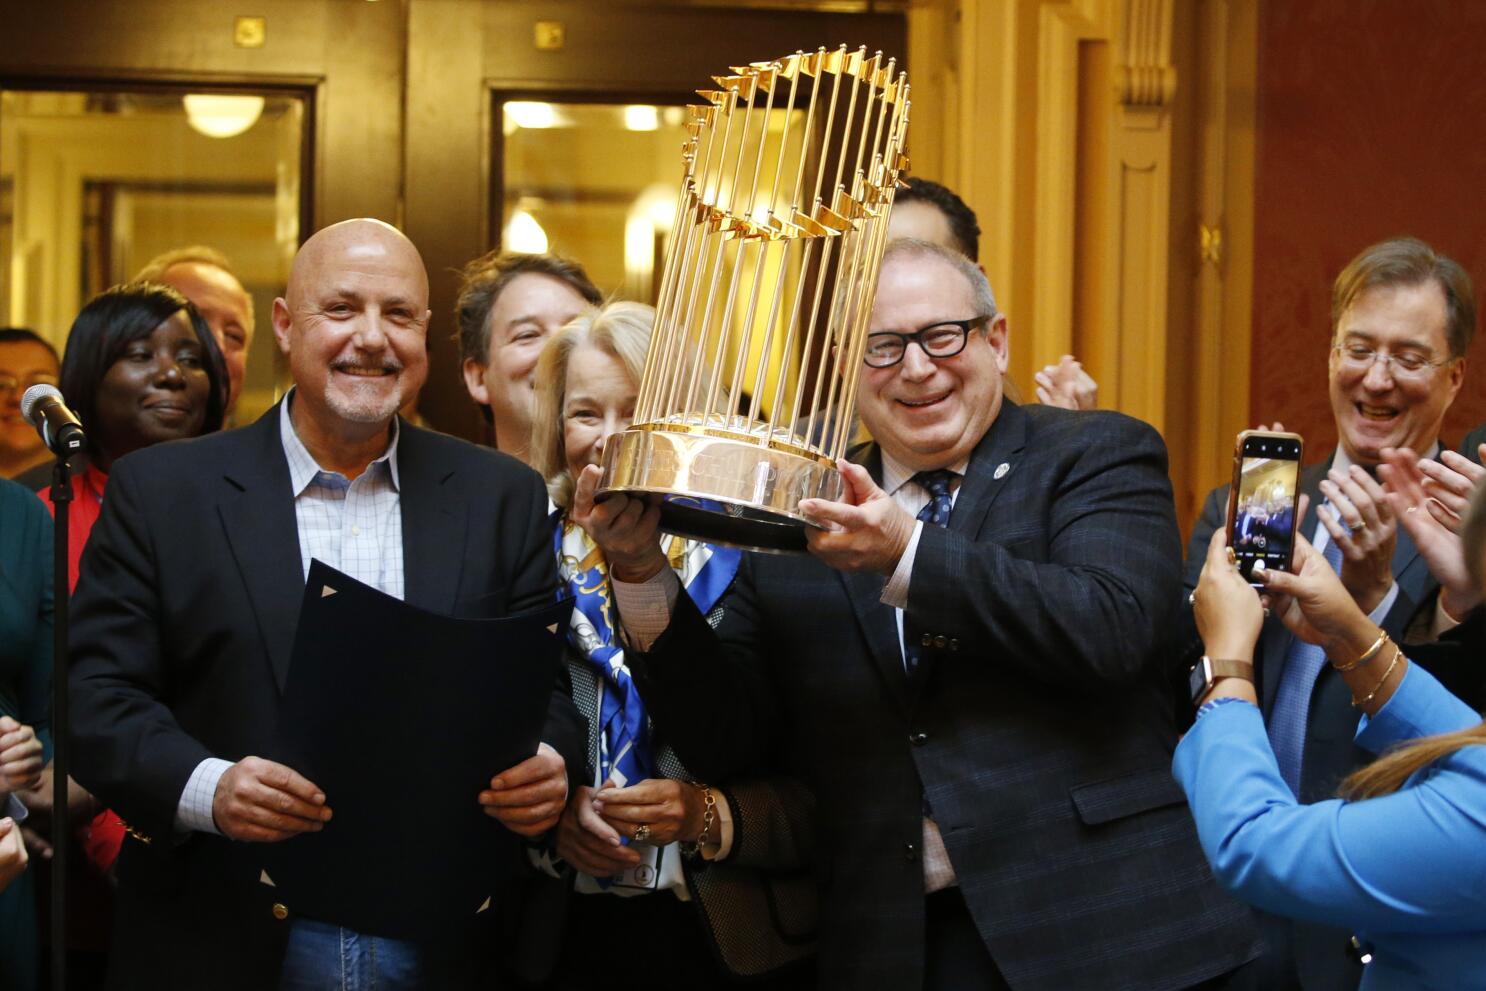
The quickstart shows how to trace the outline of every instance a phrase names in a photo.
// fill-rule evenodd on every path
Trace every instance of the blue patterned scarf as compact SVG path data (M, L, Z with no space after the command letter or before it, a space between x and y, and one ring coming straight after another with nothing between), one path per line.
M555 551L559 573L575 600L569 635L570 641L601 676L604 685L600 714L600 781L612 780L620 787L657 776L645 708L627 668L616 631L614 607L603 554L587 533L560 510L553 514ZM733 580L743 556L740 551L666 535L661 547L690 597L704 615L711 611Z

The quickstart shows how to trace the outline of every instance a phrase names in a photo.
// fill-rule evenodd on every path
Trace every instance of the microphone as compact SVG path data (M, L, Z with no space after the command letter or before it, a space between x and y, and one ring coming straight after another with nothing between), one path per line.
M46 384L36 384L27 389L20 402L21 415L38 430L46 446L55 454L64 458L82 449L85 444L85 435L77 417L65 404L62 394L56 387Z

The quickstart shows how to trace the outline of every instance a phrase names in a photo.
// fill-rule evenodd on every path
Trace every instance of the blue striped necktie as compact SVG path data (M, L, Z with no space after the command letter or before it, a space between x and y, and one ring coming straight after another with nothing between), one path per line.
M1310 700L1316 681L1326 662L1325 652L1321 647L1309 644L1293 636L1289 649L1283 661L1273 707L1267 722L1268 735L1282 776L1294 794L1299 798L1301 773ZM1334 540L1328 540L1323 550L1324 556L1333 569L1339 572L1342 558L1341 550Z
M930 525L947 527L953 504L951 492L953 483L959 476L947 468L916 473L911 480L930 494L930 500L917 514L917 520ZM923 634L910 620L905 609L904 616L904 639L905 667L909 674L914 673L919 665Z

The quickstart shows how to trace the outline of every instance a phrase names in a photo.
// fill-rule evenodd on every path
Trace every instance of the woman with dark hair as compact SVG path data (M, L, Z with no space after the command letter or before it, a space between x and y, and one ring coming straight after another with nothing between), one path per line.
M145 283L114 287L93 298L78 315L70 331L61 368L59 387L68 406L78 415L88 440L88 468L74 477L69 524L70 549L69 588L76 584L81 551L100 512L106 476L114 461L134 451L164 441L198 436L221 429L225 411L227 379L224 360L204 319L180 292L164 286ZM50 507L49 494L40 492Z
M176 290L156 284L144 283L114 287L98 295L81 310L70 329L58 384L68 406L77 414L87 437L87 467L73 476L69 527L68 589L75 589L81 553L100 514L109 470L119 458L156 443L199 436L222 428L228 383L224 359L207 324L192 304ZM70 978L84 986L101 974L111 915L109 886L104 876L118 855L126 827L112 810L99 810L91 796L69 780L69 817L77 826L87 864L77 863L69 878L71 917L69 922ZM50 818L52 788L48 767L41 787L24 795L23 801L39 819ZM49 488L38 493L51 511Z

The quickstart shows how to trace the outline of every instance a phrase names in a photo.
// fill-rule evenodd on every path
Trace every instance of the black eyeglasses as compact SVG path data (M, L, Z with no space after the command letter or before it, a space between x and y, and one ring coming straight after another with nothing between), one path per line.
M910 342L917 344L928 357L938 359L953 357L964 349L970 332L986 324L992 317L988 315L957 321L941 321L912 333L873 332L867 338L863 361L871 368L891 368L903 360Z

